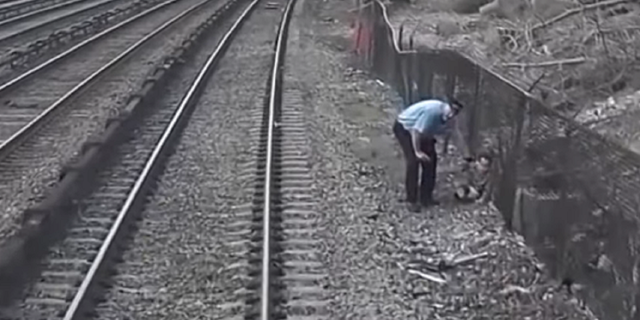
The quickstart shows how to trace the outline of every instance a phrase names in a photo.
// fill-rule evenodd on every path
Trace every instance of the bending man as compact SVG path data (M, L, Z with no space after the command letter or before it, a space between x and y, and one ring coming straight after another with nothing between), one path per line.
M400 113L393 126L393 131L402 148L406 162L406 169L405 186L408 205L410 210L414 212L421 211L418 203L418 192L420 195L420 202L424 207L438 204L433 198L433 192L435 185L437 162L436 141L435 136L445 133L448 121L454 118L464 106L454 99L449 102L433 99L418 102L410 106ZM422 167L420 190L418 191L419 167Z

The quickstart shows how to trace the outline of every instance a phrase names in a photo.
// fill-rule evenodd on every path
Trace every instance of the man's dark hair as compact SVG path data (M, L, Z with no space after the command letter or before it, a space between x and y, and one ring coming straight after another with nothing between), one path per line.
M450 105L451 105L459 111L463 109L464 107L464 106L461 102L456 99L452 97L448 99Z

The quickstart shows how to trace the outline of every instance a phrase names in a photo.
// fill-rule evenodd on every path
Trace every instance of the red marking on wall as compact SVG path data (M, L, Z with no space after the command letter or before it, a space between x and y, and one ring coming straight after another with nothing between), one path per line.
M363 17L357 17L353 25L353 34L352 43L353 51L356 55L361 56L367 54L371 48L372 40L372 29L371 24L367 22Z

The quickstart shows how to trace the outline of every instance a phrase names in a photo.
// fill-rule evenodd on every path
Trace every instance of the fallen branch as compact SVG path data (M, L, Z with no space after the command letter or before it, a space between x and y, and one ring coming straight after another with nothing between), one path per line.
M605 29L600 30L604 33L610 33L624 31L640 30L640 26L632 26L628 27L619 28Z
M416 270L410 269L409 268L408 273L416 275L427 280L441 284L444 284L448 282L445 279L435 276L418 271Z
M543 62L537 63L503 63L502 66L507 67L519 67L523 68L532 67L544 67L560 65L571 64L577 64L582 63L587 61L587 59L583 57L576 57L578 58L573 58L557 60Z
M455 268L461 265L464 265L489 256L489 252L481 252L483 253L467 255L459 256L455 258L444 258L440 260L438 264L431 267L427 266L428 269L433 270L439 272L444 272Z
M525 294L530 294L532 290L530 289L532 288L525 288L520 286L514 285L508 285L498 293L502 295L507 295L518 292L518 293Z
M451 267L454 267L472 262L476 260L484 258L488 256L488 252L484 252L478 254L470 255L457 258L453 261Z
M538 24L534 26L529 31L532 32L536 30L550 25L575 14L588 10L591 10L606 6L608 6L623 3L630 2L630 0L610 0L601 2L582 6L571 9L564 12L550 19L545 22Z

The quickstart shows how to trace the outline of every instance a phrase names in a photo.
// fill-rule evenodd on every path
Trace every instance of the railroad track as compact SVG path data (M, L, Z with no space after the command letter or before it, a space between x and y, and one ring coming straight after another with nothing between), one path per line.
M186 229L189 220L205 215L219 220L222 225L214 236L223 247L209 253L215 254L222 250L231 261L211 276L217 281L233 283L231 287L208 286L198 279L196 290L215 300L208 306L199 300L201 311L232 319L272 319L285 317L323 319L327 308L321 284L325 275L317 253L320 240L314 239L316 212L311 194L312 182L305 152L308 144L300 96L282 93L287 31L295 0L266 2L260 12L251 14L261 0L250 2L216 46L216 37L206 36L178 69L173 58L168 69L155 77L162 94L147 105L144 113L133 107L124 116L135 120L135 129L129 139L103 153L114 155L109 165L100 170L94 191L79 202L79 216L72 222L65 239L50 250L44 261L40 278L28 287L21 302L6 310L3 319L61 318L72 319L91 317L115 319L134 318L137 312L148 313L145 305L134 304L131 310L118 310L125 295L159 284L143 280L152 277L145 268L156 262L166 261L165 252L184 245L210 245L198 237L207 233L209 229ZM177 212L179 220L171 220L162 207L179 200L175 193L172 200L159 203L150 188L158 183L160 194L165 186L190 184L193 177L174 175L183 165L181 153L194 152L180 148L191 141L178 138L186 129L185 138L201 139L204 147L236 137L227 150L216 150L199 159L205 168L207 163L226 168L230 165L240 172L226 171L236 180L233 184L241 194L226 200L226 206L219 203L202 203L198 215L191 211ZM241 89L234 92L233 81L236 77L239 84L260 81L264 99L253 99L246 105L228 105L216 109L234 93L252 94ZM164 236L167 230L180 235L195 235L198 241L189 244L187 240L160 244L160 252L135 244ZM100 143L88 145L83 154L87 157L99 158L95 151L110 139L102 138ZM245 55L246 49L270 47L275 43L274 54ZM123 244L133 238L121 264L115 265L118 275L112 279L114 265L123 253ZM108 281L107 302L97 305L96 296ZM236 42L231 43L241 24L254 23ZM224 59L223 67L232 66L220 76L212 71L220 59ZM216 118L221 111L238 118L235 124ZM122 131L117 126L127 120L118 117L115 125L107 129L107 135ZM178 309L171 317L195 319L203 314L180 314ZM235 160L226 152L237 149L244 150L244 156ZM217 127L239 130L211 136ZM233 53L223 57L224 52L231 44ZM71 174L83 175L72 171L63 177L63 185ZM188 285L179 279L170 285ZM171 309L170 297L163 297L167 305ZM137 99L137 105L144 106L143 99ZM178 181L164 181L173 175ZM208 84L210 76L215 90ZM217 183L223 185L230 182L223 180ZM140 230L132 234L135 225ZM243 66L230 63L245 62ZM176 154L168 156L177 147ZM159 174L166 165L165 174ZM279 25L277 33L272 32Z
M4 52L0 52L0 83L7 81L14 77L18 77L23 72L55 56L77 44L102 32L108 28L117 24L167 0L137 0L106 11L102 11L91 17L46 34L41 31L41 25L36 25L29 29L12 33L8 29L9 37L0 40L0 44L17 45L13 47L6 47ZM101 7L117 5L122 0L104 1L99 5L93 7L86 12L81 12L77 15L64 16L58 21L53 21L50 27L57 25L63 25L68 22L87 17L85 13L100 11ZM45 20L44 24L49 25Z
M131 29L136 31L133 35L142 35L154 31L153 24L156 15L167 12L170 6L180 2L179 0L168 0L150 8L111 27L100 32L34 67L11 79L2 79L6 81L0 85L0 96L4 99L12 99L9 95L14 93L15 89L19 86L23 87L29 84L26 80L37 81L33 78L40 78L46 71L51 72L51 66L57 66L62 62L69 62L70 58L77 58L80 54L87 55L96 54L90 50L96 46L103 45L105 42L113 47L113 43L109 43L109 40L114 41L113 38L121 37ZM122 40L120 46L125 46L130 43ZM105 58L113 57L112 55L104 54ZM99 66L103 65L98 62L95 63ZM99 59L102 55L95 55ZM77 63L78 58L72 62ZM139 32L136 27L141 27ZM88 70L94 70L93 67ZM99 48L104 50L107 48ZM0 140L4 140L1 136Z
M98 79L112 69L146 43L189 14L203 7L208 1L197 2L175 16L171 11L161 11L178 2L178 0L170 0L142 12L92 37L0 86L0 96L4 102L4 106L0 113L0 155L4 156L49 119L50 115L64 107L83 90L85 90ZM133 34L126 34L133 28Z
M69 231L69 237L62 243L62 247L54 247L44 262L44 270L41 274L41 279L25 289L22 299L13 305L4 309L0 319L46 319L65 318L65 312L73 313L75 318L82 314L82 305L75 304L71 299L75 290L85 290L79 284L78 280L82 280L83 276L91 274L92 270L83 269L82 259L93 259L97 253L92 246L91 237L97 237L107 235L101 233L104 222L114 223L108 216L95 216L92 220L92 205L99 205L95 201L104 200L104 197L113 202L119 200L103 194L99 190L84 201L81 207L85 208L80 225L74 225ZM121 146L124 152L133 151L120 160L128 164L130 170L141 169L140 165L144 166L145 162L140 160L141 153L153 151L156 140L163 133L162 127L167 125L172 119L172 113L176 108L175 103L161 109L154 109L152 114L144 119L147 131L134 133L135 139ZM201 37L214 26L215 19L237 6L238 1L230 1L224 5L217 11L198 30ZM133 180L128 180L132 173L125 171L116 176L106 175L111 183L124 184L131 187L137 175L133 174ZM160 67L153 77L161 77L160 73L165 72L168 65L179 63L179 59L188 58L175 56L167 60ZM76 278L78 270L66 271L75 266L88 273L80 273L80 279ZM180 88L188 87L189 82L182 84L178 83ZM137 104L134 98L127 107ZM180 102L179 95L174 102ZM120 191L116 186L114 194ZM135 107L126 108L131 112ZM112 214L118 212L116 207L114 212L108 212ZM178 53L185 49L177 49ZM135 151L130 148L140 148ZM192 38L189 43L194 43Z
M37 20L33 19L24 19L12 21L13 19L0 22L0 47L2 47L0 54L4 53L18 46L48 35L54 33L54 30L83 20L109 7L122 3L122 0L102 0L100 1L87 1L62 9L51 9L38 16Z
M40 200L49 185L56 184L61 166L72 158L88 135L102 129L106 120L126 104L125 98L132 86L137 86L143 81L147 72L153 70L156 60L171 52L172 47L180 47L180 40L223 3L216 1L184 0L167 4L137 23L133 22L127 27L134 29L121 30L86 48L78 49L76 59L70 58L60 61L57 68L43 68L40 76L30 78L12 88L12 92L2 97L2 103L14 97L23 97L37 106L24 105L24 100L11 100L18 106L0 105L0 130L4 133L0 147L0 207L5 208L0 225L0 239L16 233L19 214L30 205ZM11 124L15 125L11 131Z
M20 0L0 4L0 23L3 23L8 20L15 21L33 16L49 10L53 7L61 8L63 7L83 0Z
M98 306L98 319L136 318L144 315L153 318L196 318L203 312L227 319L271 319L289 317L300 319L321 319L326 315L327 307L321 283L325 276L316 251L321 244L321 239L315 239L317 213L315 201L311 197L312 180L305 152L308 145L300 96L288 94L282 105L282 75L287 27L294 2L279 1L272 4L275 8L283 8L283 18L274 41L276 54L262 59L245 54L250 49L261 50L273 35L259 30L271 30L276 12L251 26L236 42L242 42L220 61L223 66L234 65L238 67L214 73L211 81L227 83L214 90L205 88L181 143L200 139L202 143L180 148L166 166L164 176L159 178L159 193L150 200L130 249L119 266L105 302ZM172 275L167 269L180 268L179 264L169 263L173 246L182 248L194 246L191 259L199 261L205 272L185 268ZM250 98L236 100L241 110L221 112L214 109L228 107L224 94L250 95L259 88L241 86L252 81L262 82L265 95L257 103ZM194 193L212 194L196 204L182 189L201 181ZM190 162L184 153L193 153L195 175L186 175L180 169ZM271 71L260 73L260 64L271 65ZM230 116L240 118L227 125L220 123ZM247 140L235 141L228 136L239 135ZM166 305L151 305L148 300L159 300ZM164 264L167 268L159 273L155 266ZM216 180L221 180L217 189L209 186ZM155 294L156 289L177 294ZM217 269L207 270L210 264L219 264ZM134 210L124 211L120 214L137 214ZM263 33L250 41L244 38ZM193 308L186 308L180 304L194 304ZM214 143L201 135L215 139L219 143ZM213 233L210 239L199 235ZM216 157L217 152L223 154L224 159ZM244 154L231 150L247 150ZM224 199L216 202L208 197ZM223 127L219 130L202 128ZM147 197L140 195L141 203ZM262 126L250 127L258 122ZM199 153L202 148L210 152Z

